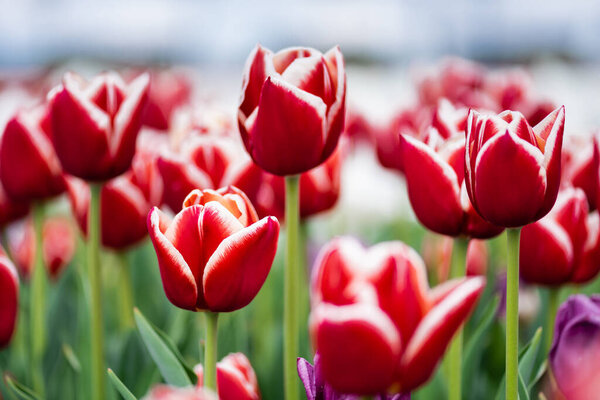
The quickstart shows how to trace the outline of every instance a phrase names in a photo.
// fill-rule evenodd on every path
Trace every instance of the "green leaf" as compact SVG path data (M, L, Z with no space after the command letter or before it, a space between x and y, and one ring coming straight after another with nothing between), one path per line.
M8 374L4 374L4 380L9 388L17 395L19 399L24 400L42 400L35 392L24 385L15 380L12 376Z
M524 381L522 376L520 372L518 375L518 395L520 400L530 400L530 397L528 389L524 382Z
M74 372L79 373L81 372L81 365L78 358L77 357L71 346L63 342L62 349L63 354L69 365L73 370Z
M121 395L124 400L137 400L136 398L129 390L125 385L109 367L107 373L113 386Z
M538 383L545 373L547 368L547 360L543 360L543 361L538 368L537 372L529 382L528 385L528 389L531 391L536 384Z
M166 382L171 385L180 387L191 386L192 382L189 377L184 367L180 362L178 358L169 347L157 332L136 307L134 310L134 316L138 330L146 347Z
M523 391L527 393L527 397L523 397L525 394L520 394L520 400L529 399L528 386L531 380L531 376L540 346L542 334L542 328L538 328L533 337L519 352L519 393ZM506 385L505 374L502 379L495 399L498 400L505 400L505 387Z

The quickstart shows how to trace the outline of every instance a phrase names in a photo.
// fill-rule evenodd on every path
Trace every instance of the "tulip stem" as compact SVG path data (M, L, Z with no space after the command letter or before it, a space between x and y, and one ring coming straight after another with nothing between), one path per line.
M88 220L88 231L87 254L89 284L91 291L90 301L91 308L90 312L91 330L90 334L91 340L92 384L91 388L92 392L90 398L94 400L101 400L105 399L105 379L103 335L102 286L99 249L100 243L100 195L102 184L97 183L90 184L91 193Z
M519 262L520 228L510 228L506 230L507 244L507 271L506 304L506 400L518 400L518 334L519 330L518 326L519 276Z
M548 292L548 302L546 318L545 335L545 346L546 352L549 352L551 347L553 338L555 321L558 306L560 290L559 288L550 288Z
M44 212L42 203L36 203L33 208L33 220L35 240L34 263L31 276L30 299L30 326L31 354L32 382L34 390L37 394L43 397L45 389L43 370L43 358L46 341L45 328L45 324L46 310L45 312L46 296L47 276L43 258L43 226Z
M208 311L204 313L205 317L205 327L206 331L204 357L204 387L217 392L216 364L217 360L217 345L218 323L218 318L219 314Z
M297 381L296 360L299 352L298 321L298 296L297 287L299 255L298 247L299 227L299 175L285 177L286 196L285 201L285 221L287 226L286 231L287 236L284 278L284 387L286 400L297 400L299 393Z
M448 400L461 400L462 396L462 358L463 336L463 330L461 327L457 332L451 343L448 355L448 386L449 390L448 395ZM457 278L464 277L466 272L466 263L468 243L468 239L463 237L457 237L454 240L450 273L450 278Z
M127 259L127 254L124 252L120 252L117 256L120 262L118 266L120 278L120 290L119 290L121 297L120 311L121 327L124 332L134 327L133 309L134 305L130 266Z

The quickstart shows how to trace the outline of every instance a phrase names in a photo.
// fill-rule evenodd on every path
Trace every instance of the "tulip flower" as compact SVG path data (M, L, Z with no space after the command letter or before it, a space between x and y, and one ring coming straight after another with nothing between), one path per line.
M130 168L136 145L136 139L140 129L148 97L149 78L147 74L140 75L128 85L115 73L106 73L98 76L89 82L72 73L67 73L63 78L62 84L53 90L49 95L52 135L54 147L63 168L67 173L88 181L103 181L118 176Z
M593 279L600 270L600 220L597 212L588 213L587 199L582 189L568 188L561 191L555 206L547 216L533 224L525 226L522 230L520 242L520 272L523 279L531 283L546 285L559 285L571 282L576 283L584 283Z
M400 242L386 242L366 250L352 238L338 238L329 243L320 253L313 272L312 293L313 306L310 319L311 335L320 359L324 379L337 392L364 395L385 393L391 388L407 392L424 384L431 376L452 338L473 309L485 285L485 278L479 277L453 280L433 290L428 289L425 265L415 251Z
M242 89L238 111L238 126L247 151L255 162L263 169L275 175L295 175L313 168L325 161L335 149L344 124L346 84L346 77L343 56L338 46L323 54L315 49L298 47L285 49L275 53L257 44L248 59L244 71Z
M0 247L0 348L7 346L11 339L15 329L18 309L19 293L19 280L17 272L14 266Z
M179 388L162 384L163 385L156 385L142 400L218 400L216 396L211 392L205 389L188 387L189 388Z
M11 222L15 221L27 215L30 208L29 204L21 202L16 202L10 199L6 194L2 185L0 183L0 227L4 227Z
M7 124L2 137L0 149L0 177L7 194L12 198L18 201L28 201L48 198L62 193L66 190L65 181L60 164L52 146L50 121L46 105L29 110L23 110L17 113Z
M165 70L163 71L152 71L150 75L150 82L148 96L148 103L145 111L143 115L143 125L159 130L168 130L171 122L172 115L177 108L189 102L191 95L191 83L183 73L173 71Z
M548 213L554 204L559 189L561 168L561 151L564 126L564 106L549 114L542 122L532 128L519 112L506 111L496 116L478 114L475 110L469 113L466 133L467 141L465 156L465 180L467 192L474 207L483 218L496 225L507 227L519 227L538 220Z
M570 136L565 142L563 153L562 166L562 182L563 186L572 186L580 188L586 193L589 210L600 209L600 145L598 137L576 137Z
M560 390L567 399L580 400L590 400L597 399L600 391L600 370L598 366L598 360L600 356L600 296L596 295L589 297L582 295L572 295L561 305L556 319L555 332L554 338L549 356L549 360L552 373Z
M43 256L44 264L51 278L57 279L73 257L75 250L75 236L70 222L65 217L48 217L44 222L42 234L43 240ZM20 271L25 278L29 279L33 268L35 256L36 248L33 225L30 219L28 221L10 228L8 234L8 240L12 255Z
M258 400L261 398L255 373L249 361L245 355L241 353L231 353L217 363L217 386L220 400ZM202 389L203 385L204 373L202 364L198 364L194 367L194 371L198 377L197 387Z
M423 143L408 135L400 135L400 156L404 163L404 169L410 202L417 217L424 226L437 233L452 236L465 235L469 237L488 238L498 234L504 229L482 219L472 206L466 192L464 167L465 149L464 130L467 113L466 109L455 109L449 102L441 102L434 113L433 122Z

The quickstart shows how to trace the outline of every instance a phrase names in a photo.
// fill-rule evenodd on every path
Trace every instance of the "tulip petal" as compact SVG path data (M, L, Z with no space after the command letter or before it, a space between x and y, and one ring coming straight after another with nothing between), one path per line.
M460 188L456 173L449 164L445 162L428 146L408 136L400 135L400 139L404 169L409 197L413 209L420 222L429 229L440 234L455 236L461 233L464 216L459 196Z
M457 287L430 311L422 320L408 343L400 363L397 379L403 391L409 391L421 385L429 379L455 333L466 320L468 316L475 306L477 300L485 286L485 278L465 278L461 284Z
M209 201L204 208L201 219L202 241L202 256L205 263L207 263L211 256L220 244L227 238L244 228L241 222L222 204L216 201Z
M323 159L329 157L335 149L339 138L343 130L345 121L346 81L345 63L339 46L336 46L327 52L324 56L335 92L335 101L328 107L327 116L327 125L328 129L325 136L325 143L323 153Z
M259 400L258 386L255 374L247 358L241 353L230 354L217 364L217 383L220 399L225 400Z
M162 201L172 209L175 213L181 210L183 202L188 194L195 189L205 189L213 187L209 176L203 171L198 168L192 163L184 158L173 155L165 155L158 158L156 162L157 168L162 178L164 185L163 197Z
M244 67L241 96L239 102L239 108L247 118L258 105L262 87L267 77L275 72L272 59L273 53L259 44L258 43L249 56Z
M198 292L202 290L201 286L197 285L194 275L184 256L165 234L167 224L166 217L159 209L155 207L149 212L147 221L149 234L155 249L157 256L164 290L167 297L173 304L181 308L192 310L196 310L197 299L199 299ZM193 243L183 250L189 258L194 259L189 253L194 250L195 246L199 246L199 236L198 233L195 245ZM189 214L200 214L200 206L186 208L185 212ZM170 235L177 239L177 233L176 228L173 228ZM183 230L179 227L179 233ZM185 243L183 238L180 240ZM181 220L178 225L182 224Z
M393 323L384 312L375 306L360 304L341 306L335 306L324 303L314 310L310 320L311 334L320 357L320 365L324 379L332 388L341 393L351 393L364 395L384 392L392 384L394 367L397 363L401 348L401 340Z
M478 154L474 173L475 179L474 193L476 201L474 205L485 219L496 225L508 227L516 227L525 225L536 220L536 216L543 203L546 190L546 178L542 164L543 156L539 150L506 130L504 133L496 135L486 142Z
M279 229L279 224L275 218L267 217L237 232L222 241L206 264L203 282L204 292L208 308L213 312L232 311L243 307L250 303L262 286L270 270L276 252Z
M252 127L248 128L249 136L250 153L257 164L269 172L279 175L297 174L308 170L321 163L324 143L326 122L325 116L327 108L322 99L299 89L279 79L269 77L264 83L256 116Z
M600 218L598 212L596 211L587 216L586 226L588 234L588 236L583 249L583 253L580 261L571 278L571 281L577 283L584 283L589 281L596 277L600 271Z
M335 99L335 93L333 89L326 63L323 56L316 55L310 57L296 58L281 75L281 78L290 84L321 98L328 107Z
M18 309L19 289L19 281L17 272L15 267L1 249L0 252L0 348L2 348L10 342L15 329Z

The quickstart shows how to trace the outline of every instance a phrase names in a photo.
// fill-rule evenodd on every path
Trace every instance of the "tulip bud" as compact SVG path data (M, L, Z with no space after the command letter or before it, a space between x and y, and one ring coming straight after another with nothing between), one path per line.
M431 377L449 342L473 309L485 285L485 278L465 278L451 281L433 290L428 289L424 263L416 252L401 242L386 242L365 250L358 242L348 238L338 238L329 243L321 252L313 272L312 289L313 305L310 320L311 335L319 354L324 380L340 393L353 393L363 395L385 393L392 387L408 392L422 385Z
M432 124L422 142L407 135L400 135L400 147L410 202L417 217L424 226L437 233L452 236L464 235L479 238L488 238L498 234L504 229L482 219L473 208L468 198L464 182L464 164L465 142L463 133L467 113L467 109L456 109L449 103L443 100L435 111Z
M560 183L561 165L561 151L564 126L564 107L557 109L532 129L521 113L506 111L498 115L484 115L474 111L470 111L466 130L465 173L466 190L473 206L484 219L495 225L507 227L516 227L523 226L540 219L549 212L556 200Z
M72 226L69 220L63 217L58 217L54 216L44 220L42 231L42 238L43 256L44 264L51 278L56 279L60 276L65 267L69 264L74 254L76 244ZM28 221L16 225L9 228L8 236L9 246L15 261L25 279L29 279L34 264L36 248L34 231L32 221Z
M220 400L260 400L260 395L257 379L254 371L247 357L242 353L231 353L217 363L217 386ZM198 377L198 381L197 388L203 388L203 368L202 364L198 364L194 367L194 371Z
M136 147L136 139L142 123L143 114L147 102L149 78L147 74L141 75L128 85L115 73L101 74L88 83L73 73L67 73L63 78L63 83L49 94L53 144L64 171L82 179L93 181L103 181L118 176L130 168Z
M0 176L4 187L8 195L12 198L19 201L28 201L47 198L60 194L66 189L65 182L60 163L52 146L48 111L46 106L39 106L31 110L23 110L17 113L7 124L2 137L0 151Z
M598 360L600 356L600 296L596 295L589 297L582 295L575 295L568 298L566 302L562 304L557 313L553 343L549 356L550 365L554 377L561 391L567 399L580 400L590 400L597 399L600 391L600 368L598 368Z
M276 54L258 44L249 57L244 70L242 89L238 111L238 126L246 149L256 164L266 171L276 175L292 175L301 173L313 168L325 161L334 151L344 126L346 78L343 56L338 46L323 54L311 48L287 48Z
M17 272L14 266L0 247L0 348L5 347L10 341L15 329L18 309L19 289L19 280Z
M569 188L562 190L553 209L547 216L533 224L527 225L522 229L520 243L520 272L523 279L531 283L547 285L558 285L571 282L584 283L594 278L600 270L600 223L597 211L588 215L588 206L585 194L581 189Z
M276 252L279 227L278 219L268 216L259 221L253 206L243 192L233 186L217 190L193 191L186 198L183 209L171 220L155 206L148 215L147 225L158 259L164 289L168 299L176 306L190 310L209 310L215 312L233 311L247 305L256 295L262 286L269 272Z

